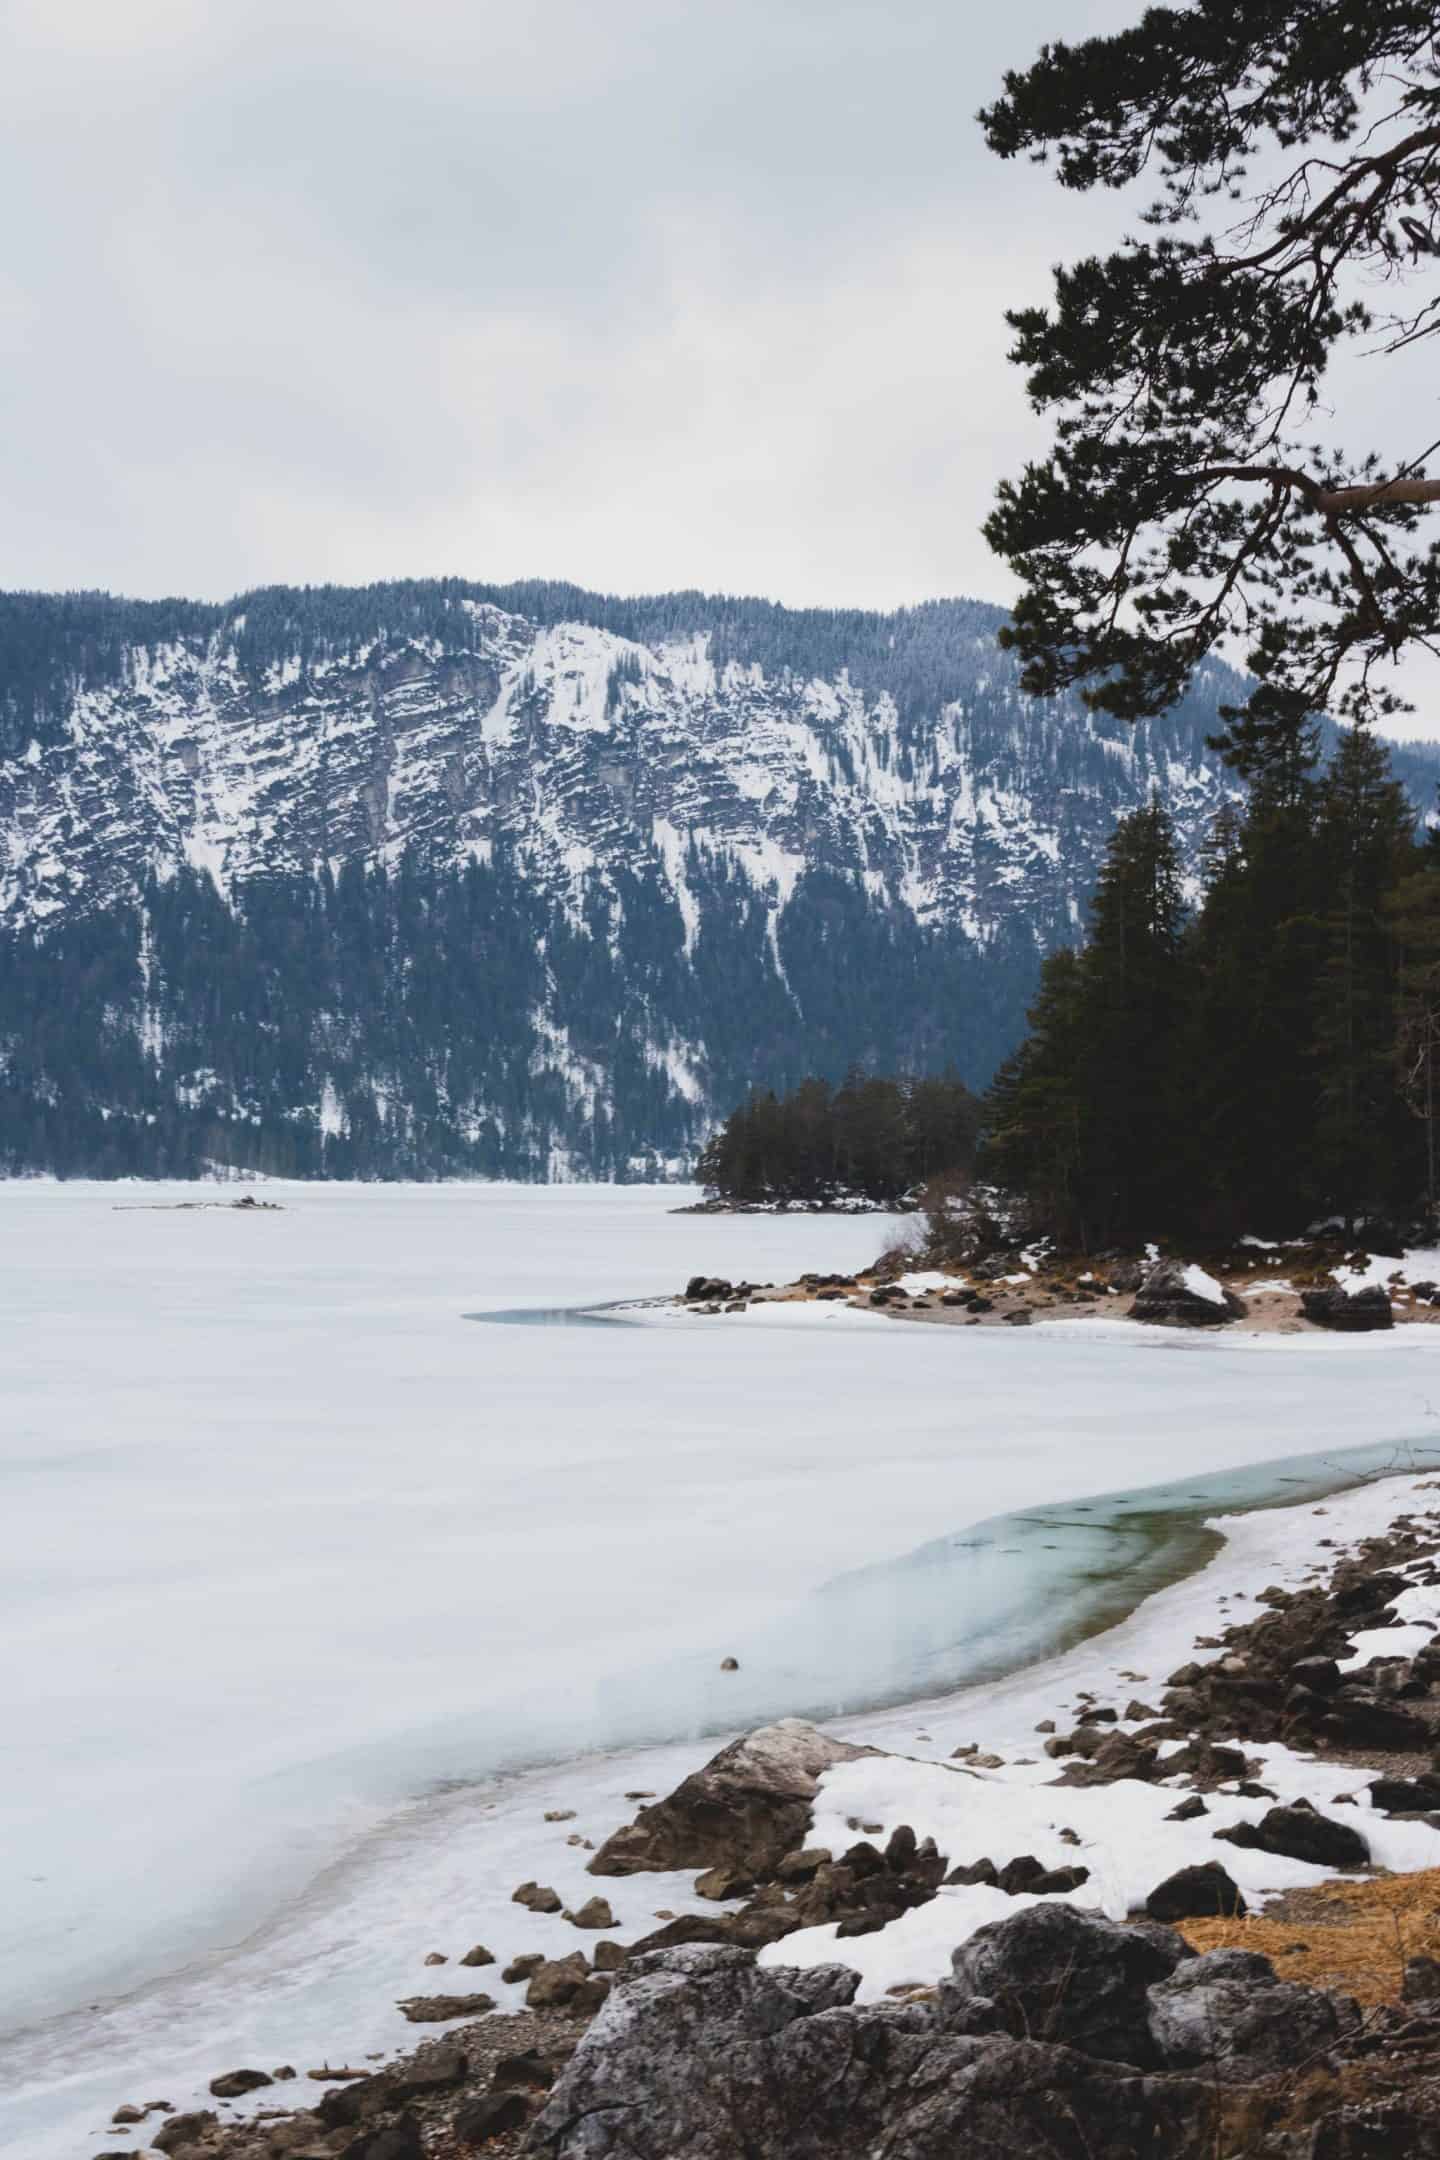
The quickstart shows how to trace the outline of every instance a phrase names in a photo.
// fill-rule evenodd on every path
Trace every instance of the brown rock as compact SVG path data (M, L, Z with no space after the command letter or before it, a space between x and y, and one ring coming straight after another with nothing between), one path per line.
M216 2077L210 2081L208 2089L212 2096L222 2098L236 2098L250 2092L270 2085L273 2081L268 2073L255 2069L243 2068Z
M599 2007L608 1992L609 1980L591 1974L583 1953L574 1952L564 1958L543 1963L530 1981L526 1997L527 2007L537 2010L564 2009L578 2015Z
M1188 1773L1197 1789L1209 1789L1221 1783L1245 1778L1249 1767L1242 1750L1200 1739L1189 1742L1165 1758L1164 1769L1166 1777Z
M502 2056L496 2061L492 2073L492 2086L496 2088L529 2088L543 2090L553 2085L556 2073L554 2061L543 2056L538 2048L533 2047Z
M458 2048L432 2045L397 2071L382 2073L380 2079L387 2101L393 2104L415 2099L424 2099L452 2089L464 2082L469 2068L467 2057Z
M747 1894L753 1885L750 1877L732 1868L716 1865L697 1876L694 1887L697 1895L710 1900L722 1901Z
M562 1902L552 1887L539 1885L532 1881L525 1881L512 1894L512 1901L522 1905L535 1912L543 1914L559 1913L562 1909Z
M787 1854L777 1865L773 1873L780 1882L802 1884L811 1880L820 1867L831 1862L833 1856L828 1848L812 1847Z
M413 2023L440 2023L466 2017L477 2017L495 2008L494 1998L484 1993L461 1995L441 1995L403 1999L398 2004L407 2020Z
M196 2110L176 2114L155 2134L151 2141L155 2149L167 2155L182 2153L187 2146L197 2144L219 2120L212 2110Z
M458 1961L461 1965L467 1967L482 1967L495 1963L494 1955L483 1945L477 1944Z
M615 1876L644 1871L730 1866L756 1876L768 1873L804 1840L821 1773L835 1764L876 1751L832 1739L801 1719L786 1719L734 1741L656 1805L642 1809L634 1823L613 1833L588 1864L591 1874Z
M531 2109L522 2091L511 2089L487 2094L466 2103L456 2114L453 2125L454 2134L462 2145L475 2146L484 2144L504 2133L525 2127Z
M566 1913L565 1917L577 1928L588 1931L595 1931L611 1928L618 1924L608 1901L602 1897L595 1896L585 1902L578 1910Z
M1156 1775L1158 1760L1157 1746L1139 1736L1116 1731L1107 1735L1087 1758L1083 1756L1069 1763L1057 1783L1073 1787L1095 1786L1125 1780L1150 1781ZM1167 1775L1171 1764L1168 1758L1165 1767Z

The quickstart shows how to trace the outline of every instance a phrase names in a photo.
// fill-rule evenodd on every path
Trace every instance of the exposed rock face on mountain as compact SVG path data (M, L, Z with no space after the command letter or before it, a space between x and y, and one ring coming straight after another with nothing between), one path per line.
M187 864L211 871L222 886L439 838L457 858L513 845L552 892L583 894L587 880L659 868L688 921L686 860L691 848L724 856L770 907L784 903L805 871L821 867L866 878L881 898L984 941L1019 913L1050 928L1075 920L1115 815L1160 785L1192 840L1221 797L1221 773L1201 741L1223 687L1217 677L1182 713L1135 734L1019 695L1014 665L993 643L1001 611L962 601L892 619L784 617L772 658L697 596L672 596L629 637L592 619L606 607L576 593L576 619L535 619L453 588L427 587L405 607L392 588L364 595L259 594L174 632L145 611L107 664L52 630L54 678L22 718L18 686L0 679L12 715L0 781L0 820L7 836L0 913L40 921L138 894L149 871ZM873 653L886 634L910 648Z
M222 606L0 595L0 922L13 933L0 960L12 1167L86 1126L78 1167L190 1168L204 1154L288 1170L632 1173L677 1156L753 1082L869 1059L889 1069L954 1063L980 1083L1017 1035L1042 951L1074 935L1115 818L1160 790L1193 857L1230 780L1204 742L1234 681L1212 670L1173 715L1132 730L1020 694L1014 663L994 645L1000 611L963 600L883 616L786 610L689 594L625 603L550 585L486 589L450 581L344 591L271 589ZM81 996L62 1044L41 1021L68 984ZM1433 794L1435 767L1417 755L1400 764L1418 802ZM219 989L230 1028L205 1005Z

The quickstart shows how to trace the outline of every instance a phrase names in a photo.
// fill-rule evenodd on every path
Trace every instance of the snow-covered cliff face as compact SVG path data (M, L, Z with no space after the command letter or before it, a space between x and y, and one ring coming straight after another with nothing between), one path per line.
M861 876L875 899L987 942L1003 922L1025 922L1042 942L1078 920L1112 823L1158 787L1193 845L1217 808L1226 779L1203 740L1217 697L1198 693L1191 712L1134 732L1100 726L1078 706L1044 706L1017 693L1014 666L993 645L993 611L981 610L952 658L956 693L902 719L893 692L858 687L843 669L827 676L714 657L709 631L641 643L582 620L542 625L490 604L466 601L448 638L378 633L322 658L282 652L257 669L242 662L243 605L208 633L126 647L117 680L74 683L44 738L35 733L0 765L0 920L42 923L136 893L148 873L186 863L209 872L223 891L247 877L394 853L421 836L463 857L507 844L557 897L619 870L657 866L696 927L685 865L691 847L727 858L768 901L784 903L805 868L825 867Z
M1214 670L1172 715L1132 730L1094 720L1078 703L1027 700L995 638L1000 611L960 600L878 617L675 594L625 602L555 586L487 588L440 581L354 590L270 588L226 606L0 594L0 1169L189 1171L217 1161L306 1174L640 1175L680 1164L747 1090L862 1063L880 1071L957 1069L978 1087L1019 1037L1044 951L1075 937L1116 819L1160 792L1192 861L1232 780L1205 742L1236 682ZM1396 764L1419 806L1433 795L1437 762L1405 752Z

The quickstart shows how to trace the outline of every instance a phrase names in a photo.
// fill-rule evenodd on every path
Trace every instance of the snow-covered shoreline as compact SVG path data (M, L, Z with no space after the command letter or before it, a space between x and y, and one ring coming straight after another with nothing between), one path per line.
M628 1301L611 1316L649 1325L718 1319L758 1326L841 1325L889 1318L953 1330L1084 1324L1088 1331L1112 1330L1120 1317L1166 1330L1224 1331L1230 1338L1371 1334L1440 1327L1440 1249L1430 1247L1383 1255L1355 1246L1330 1228L1281 1244L1247 1235L1211 1267L1161 1254L1153 1242L1141 1251L1109 1253L1092 1264L1082 1255L1056 1253L1048 1239L937 1266L926 1259L924 1235L912 1217L909 1235L851 1275L808 1273L781 1284L737 1282L697 1274L679 1296Z
M1128 1781L1086 1789L1056 1789L1057 1764L1043 1754L1035 1726L1044 1719L1080 1722L1088 1701L1157 1700L1172 1667L1221 1659L1223 1649L1196 1650L1196 1639L1257 1615L1256 1591L1273 1585L1293 1591L1326 1574L1345 1548L1386 1531L1398 1515L1440 1493L1434 1474L1389 1478L1292 1509L1259 1509L1212 1520L1225 1544L1199 1572L1144 1602L1126 1621L1063 1656L1001 1682L871 1719L846 1721L845 1735L895 1751L827 1771L814 1821L814 1843L839 1848L854 1836L847 1823L862 1817L889 1829L903 1820L946 1852L1031 1851L1048 1866L1086 1865L1091 1881L1060 1899L1122 1920L1163 1879L1184 1865L1221 1862L1253 1907L1276 1893L1324 1881L1334 1870L1217 1841L1214 1832L1261 1819L1271 1800L1214 1793L1203 1820L1170 1822L1177 1789ZM874 1999L898 1983L935 1981L948 1971L950 1950L979 1927L1038 1900L977 1886L942 1887L936 1899L873 1935L837 1944L833 1925L805 1931L761 1952L762 1963L805 1965L840 1960L862 1972L860 1999ZM1345 1819L1364 1834L1376 1865L1397 1873L1440 1866L1440 1832L1427 1823L1391 1820L1369 1804L1366 1774L1352 1763L1324 1762L1279 1743L1245 1743L1280 1803L1304 1797L1323 1807L1344 1793L1355 1803ZM962 1783L945 1764L954 1747L973 1744L1009 1756L1003 1767L968 1769ZM1114 1730L1135 1731L1147 1720L1121 1717ZM1362 1656L1378 1654L1379 1641L1361 1638ZM1425 1609L1440 1612L1433 1592Z
M1432 1335L1420 1328L1357 1344L1312 1337L1265 1345L1115 1325L950 1339L852 1313L834 1338L697 1318L691 1330L475 1328L465 1314L672 1286L696 1251L694 1226L668 1215L671 1190L293 1189L259 1227L225 1211L116 1212L114 1188L9 1188L10 1504L12 1643L21 1654L11 1737L30 1767L13 1786L6 1926L18 2030L0 2044L0 2137L39 2160L100 2148L108 2111L136 2085L180 2098L237 2061L314 2063L412 2046L394 2002L423 1986L427 1952L573 1950L569 1924L511 1906L522 1878L552 1879L568 1904L594 1892L571 1834L599 1840L632 1812L631 1790L671 1788L729 1729L803 1705L822 1716L858 1696L846 1681L856 1648L889 1643L906 1696L927 1700L912 1591L933 1585L921 1542L943 1531L964 1557L967 1529L1047 1495L1050 1513L1167 1475L1236 1473L1294 1451L1429 1445ZM874 1247L874 1225L739 1218L706 1226L704 1252L735 1272L777 1276L816 1256L852 1266ZM614 1898L622 1941L698 1904L689 1875L628 1885ZM880 1569L889 1600L837 1630L836 1578ZM796 1615L811 1609L828 1663L795 1676ZM842 1717L840 1730L914 1731L924 1708ZM237 1895L222 1927L196 1907L229 1869ZM100 1963L113 1935L135 1958L118 1983ZM947 1694L954 1719L979 1720L985 1692ZM45 2021L41 1983L85 2006ZM496 1768L550 1756L555 1767L497 1779ZM628 1738L689 1735L638 1754ZM190 1934L149 1941L174 1913Z
M998 1843L1089 1867L1091 1880L1066 1901L1117 1915L1176 1867L1218 1855L1253 1903L1271 1892L1325 1878L1327 1870L1213 1843L1214 1830L1264 1814L1267 1801L1216 1795L1205 1823L1165 1823L1178 1794L1167 1786L1058 1790L1034 1729L1042 1720L1079 1717L1086 1701L1156 1694L1171 1667L1195 1655L1194 1640L1253 1612L1260 1587L1299 1588L1438 1487L1430 1474L1401 1474L1301 1504L1215 1519L1223 1545L1202 1568L1149 1598L1116 1627L1004 1679L834 1723L832 1731L886 1752L826 1773L815 1810L814 1841L838 1848L855 1837L854 1823L908 1824L968 1859ZM178 2107L203 2102L209 2077L239 2060L389 2060L416 2043L392 2003L420 1986L422 1957L433 1947L453 1960L476 1938L491 1944L500 1963L523 1950L560 1958L578 1945L564 1917L521 1911L509 1894L526 1877L552 1885L567 1908L604 1889L617 1909L607 1939L632 1943L670 1915L717 1911L696 1895L691 1873L647 1874L610 1886L585 1872L590 1850L634 1811L636 1793L668 1791L715 1752L711 1739L583 1760L471 1794L444 1795L416 1810L412 1831L430 1850L426 1877L407 1868L393 1878L409 1909L384 1913L388 1955L376 1957L358 1922L324 1954L336 1983L327 2007L305 1986L264 2002L253 1989L280 1946L268 1930L185 2005L162 1989L148 2046L96 2018L86 2073L67 2078L76 2106L57 2113L58 2092L32 2114L20 2089L5 2111L23 2128L33 2160L68 2160L130 2088L164 2089ZM833 1925L794 1934L760 1954L767 1965L845 1962L862 1973L861 1999L939 1978L955 1945L977 1927L1033 1902L976 1886L951 1889L876 1934L836 1943ZM1402 1869L1440 1865L1440 1833L1425 1824L1389 1822L1364 1802L1362 1774L1273 1747L1251 1747L1275 1792L1328 1800L1344 1789L1358 1793L1353 1812L1382 1865ZM476 1976L503 2011L521 2008L525 1984L498 1981L499 1963ZM954 1768L952 1751L972 1744L1005 1757L1003 1768ZM238 2122L265 2104L264 2093L223 2112ZM312 2105L319 2088L300 2086L294 2101Z

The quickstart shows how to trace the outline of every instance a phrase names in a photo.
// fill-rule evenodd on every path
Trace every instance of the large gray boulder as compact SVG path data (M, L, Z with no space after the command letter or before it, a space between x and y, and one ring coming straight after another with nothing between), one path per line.
M1097 2160L1214 2160L1215 2154L1249 2152L1256 2123L1294 2087L1297 2073L1364 2036L1355 2004L1279 1980L1264 1957L1224 1950L1199 1958L1168 1928L1119 1924L1070 1908L1040 1905L983 1930L956 1951L939 2000L856 2005L857 1976L841 1966L761 1970L738 1948L696 1946L635 1958L558 2079L525 2148L537 2160ZM1331 2160L1378 2160L1380 2149L1340 2144L1324 2147ZM1305 2118L1304 2152L1320 2152Z
M638 1872L726 1866L751 1879L772 1873L783 1858L804 1845L822 1773L836 1764L878 1751L832 1738L802 1719L788 1718L755 1731L730 1744L662 1800L640 1810L633 1823L614 1832L589 1863L589 1873L618 1877Z
M1338 1286L1304 1291L1301 1296L1302 1313L1312 1324L1335 1331L1358 1332L1388 1329L1394 1326L1393 1311L1388 1293L1382 1285L1369 1285L1352 1294Z
M950 2032L1000 2032L1076 2048L1091 2056L1147 2067L1161 2060L1150 2029L1148 1991L1194 1954L1171 1929L1146 1923L1127 1925L1112 1922L1095 1913L1057 1904L1041 1904L982 1928L952 1953L952 1977L940 1986L939 2023Z
M1246 2083L1314 2060L1359 2028L1360 2015L1353 2001L1279 1980L1267 1958L1238 1949L1218 1949L1179 1965L1171 1976L1149 1990L1150 2024L1158 2057L1169 2067L1204 2070L1228 2082Z
M1244 1316L1244 1302L1195 1265L1169 1260L1152 1264L1146 1272L1131 1304L1130 1317L1146 1322L1190 1326L1219 1326Z
M1188 2080L1154 2080L1033 2041L948 2035L921 2004L850 2007L857 1976L835 1966L801 1972L760 1970L733 1948L694 1948L656 1954L622 1980L564 2071L531 2133L529 2151L548 2160L944 2160L962 2152L967 2160L1092 2160L1101 2152L1110 2160L1210 2160L1215 2145L1212 2089Z

